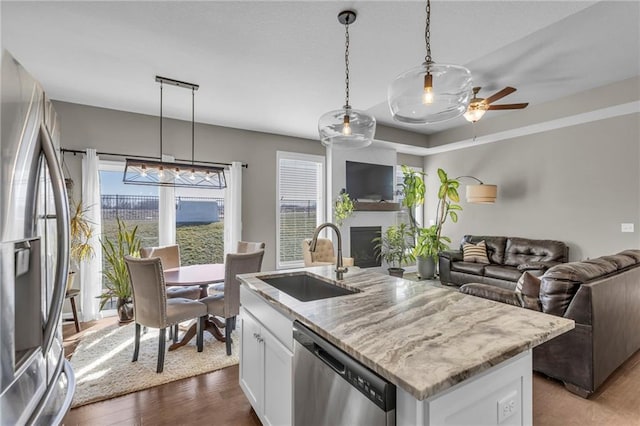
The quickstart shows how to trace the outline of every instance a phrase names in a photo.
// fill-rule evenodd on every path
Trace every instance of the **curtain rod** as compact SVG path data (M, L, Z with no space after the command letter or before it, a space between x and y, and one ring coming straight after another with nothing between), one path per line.
M151 160L162 160L158 157L154 157L135 155L127 155L114 153L104 152L96 152L97 155L102 155L119 157L126 158L135 158ZM62 148L59 150L63 153L82 154L86 154L86 151L71 149ZM231 166L231 163L212 162L206 161L197 161L196 163L204 164L219 165ZM174 161L188 163L192 162L189 160L179 159L175 159ZM248 164L242 163L242 168L248 168Z

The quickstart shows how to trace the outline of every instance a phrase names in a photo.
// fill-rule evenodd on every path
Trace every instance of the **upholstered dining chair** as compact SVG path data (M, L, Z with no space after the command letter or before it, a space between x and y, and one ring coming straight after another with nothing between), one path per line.
M157 366L157 373L163 372L166 338L166 328L171 327L183 321L197 318L197 352L203 352L203 336L204 322L207 317L207 305L198 301L182 298L167 299L161 260L157 257L143 259L125 256L125 261L129 275L133 298L135 329L135 344L132 362L137 361L139 353L141 326L160 329Z
M257 251L265 248L265 243L263 242L253 242L239 241L237 245L237 249L236 252L239 253L248 253Z
M168 245L168 246L140 248L140 254L142 258L160 257L164 270L179 267L181 266L179 246L177 245ZM200 288L196 286L180 287L182 286L171 286L167 288L167 298L173 298L178 297L196 300L200 298Z
M231 355L231 348L232 344L231 333L234 328L235 330L236 317L239 313L240 301L240 283L236 276L240 274L259 272L260 271L265 250L261 249L251 253L230 253L225 256L225 283L223 292L200 299L200 301L206 305L208 314L224 318L225 320L225 329L226 349L227 355Z
M304 239L302 242L302 248L304 264L305 267L328 265L336 264L337 260L334 251L333 243L330 239L324 238L318 238L315 252L310 252L310 247L311 239ZM354 266L354 259L349 257L343 257L343 266Z

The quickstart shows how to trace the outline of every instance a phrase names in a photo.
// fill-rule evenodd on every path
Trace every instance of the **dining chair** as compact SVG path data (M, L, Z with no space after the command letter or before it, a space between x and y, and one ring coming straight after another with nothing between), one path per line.
M132 362L137 361L139 353L141 326L160 329L158 350L157 373L163 372L166 337L166 328L170 328L183 321L197 318L197 352L203 352L203 338L204 322L207 317L207 306L201 302L184 298L177 298L167 299L161 259L157 257L143 259L125 256L125 260L132 290L135 327L135 344ZM174 339L178 336L174 334Z
M240 301L240 282L236 276L240 274L259 272L261 269L262 262L264 255L264 249L259 250L251 253L230 253L225 256L225 271L224 292L208 296L199 300L206 305L208 314L224 318L225 320L225 329L226 349L227 355L231 355L231 348L232 344L231 333L234 328L235 330L236 317L239 313Z
M265 247L265 242L256 242L238 241L236 253L250 253L255 252L259 250L263 250ZM218 293L224 291L224 283L218 283L209 285L208 290L208 295L214 295Z
M159 257L162 262L163 270L181 267L179 245L167 245L169 246L153 247L140 248L140 254L142 258ZM167 298L174 298L178 297L196 300L200 298L200 288L197 286L169 286L167 289Z
M238 241L237 245L237 249L236 252L239 253L249 253L257 251L265 248L265 243L263 242L254 242Z

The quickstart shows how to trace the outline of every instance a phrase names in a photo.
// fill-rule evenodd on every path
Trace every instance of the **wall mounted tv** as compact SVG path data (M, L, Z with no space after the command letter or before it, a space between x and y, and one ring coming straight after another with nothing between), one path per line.
M346 161L346 189L352 199L363 201L393 201L394 193L394 167L392 166Z

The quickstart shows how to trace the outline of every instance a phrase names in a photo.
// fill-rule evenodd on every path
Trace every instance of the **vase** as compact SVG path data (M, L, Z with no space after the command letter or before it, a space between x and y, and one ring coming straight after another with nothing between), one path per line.
M429 256L430 257L417 257L417 269L418 277L422 279L431 279L435 278L436 266L435 262L433 258Z
M117 311L120 323L127 323L133 321L134 316L133 315L133 304L130 298L125 299L121 298L118 298L117 305Z
M397 268L391 267L393 268L388 268L388 272L390 276L393 276L401 278L403 277L404 269L402 268Z

